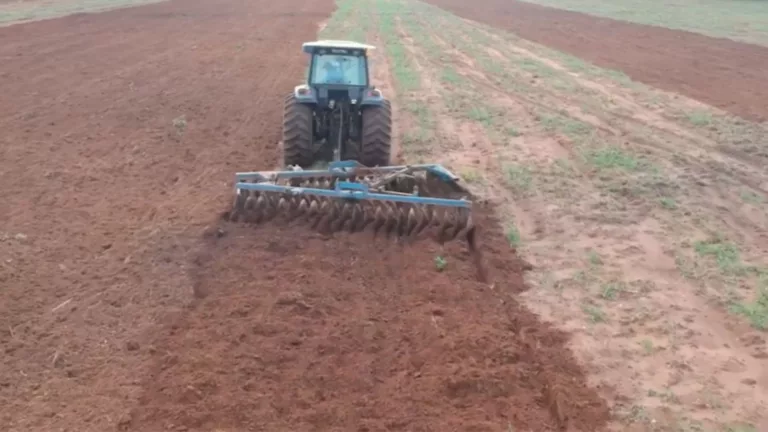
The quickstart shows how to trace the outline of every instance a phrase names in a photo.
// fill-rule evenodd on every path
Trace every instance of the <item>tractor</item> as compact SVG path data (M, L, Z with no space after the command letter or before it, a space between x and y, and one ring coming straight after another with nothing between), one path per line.
M368 53L375 48L370 45L350 41L330 40L303 43L302 49L310 58L306 83L296 86L285 100L283 123L283 162L285 166L297 166L304 169L322 162L355 161L367 167L386 166L390 165L392 126L391 104L378 89L370 83Z
M306 223L325 232L347 231L356 232L371 228L375 234L382 232L412 239L429 231L440 243L464 236L473 246L475 231L468 192L459 184L460 178L438 164L390 165L392 128L391 103L370 83L368 54L374 47L356 42L325 40L303 44L303 51L310 55L307 82L294 88L285 101L283 123L283 163L286 170L238 172L235 176L235 196L230 220L259 224L274 220L290 223Z

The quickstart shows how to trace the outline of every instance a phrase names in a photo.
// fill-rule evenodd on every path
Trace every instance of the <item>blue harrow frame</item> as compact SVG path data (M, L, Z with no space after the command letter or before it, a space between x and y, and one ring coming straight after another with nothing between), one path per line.
M418 190L411 193L396 192L385 190L382 186L388 181L409 176L418 172L425 172L446 183L457 187L460 178L439 164L402 165L370 168L362 165L355 161L339 161L330 163L328 169L318 170L296 170L249 172L236 173L235 192L245 191L281 193L291 196L310 195L356 201L368 200L393 202L409 204L470 209L473 203L465 198L457 199L420 196ZM332 188L320 188L290 185L291 181L298 181L329 177L334 179ZM362 178L374 179L368 184L356 180ZM289 182L289 184L279 184L280 180Z

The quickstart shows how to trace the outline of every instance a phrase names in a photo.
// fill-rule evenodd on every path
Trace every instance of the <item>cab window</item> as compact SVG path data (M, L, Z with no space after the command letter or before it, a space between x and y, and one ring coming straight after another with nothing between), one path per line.
M314 60L314 68L312 80L312 84L327 84L358 85L362 86L366 85L365 75L365 66L363 57L357 56L330 54L316 54Z

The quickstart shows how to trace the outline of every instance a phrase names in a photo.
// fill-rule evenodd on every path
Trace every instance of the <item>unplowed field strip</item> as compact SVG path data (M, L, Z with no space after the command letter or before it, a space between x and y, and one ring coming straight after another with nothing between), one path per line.
M768 119L768 87L765 83L768 66L768 48L693 33L614 20L512 0L487 0L469 3L462 0L427 0L431 3L463 17L513 32L521 37L578 57L602 67L622 71L633 79L664 90L676 92L751 120L763 121Z
M508 430L509 425L532 430L600 430L608 413L566 348L567 338L518 305L514 295L522 289L522 267L485 208L478 215L489 280L480 282L473 259L461 243L444 250L429 242L406 245L362 235L325 237L303 229L277 224L253 229L218 222L217 216L230 205L232 176L236 171L274 168L277 160L283 97L303 75L301 43L316 38L317 25L333 11L328 0L250 1L217 0L202 2L179 1L0 28L0 75L4 87L0 106L0 245L0 350L0 431L201 430ZM448 258L446 269L438 273L433 262L438 253Z

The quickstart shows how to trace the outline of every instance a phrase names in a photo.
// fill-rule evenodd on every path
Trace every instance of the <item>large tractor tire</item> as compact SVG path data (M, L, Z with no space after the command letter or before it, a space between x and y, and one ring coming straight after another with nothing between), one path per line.
M303 168L309 168L313 163L313 114L312 107L301 103L296 99L293 93L286 97L284 105L283 128L283 152L284 166L294 165L298 165Z
M359 160L363 165L370 167L390 165L391 151L392 121L391 103L386 99L382 105L363 108L362 117L361 146Z

